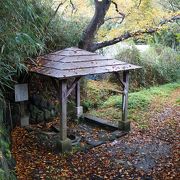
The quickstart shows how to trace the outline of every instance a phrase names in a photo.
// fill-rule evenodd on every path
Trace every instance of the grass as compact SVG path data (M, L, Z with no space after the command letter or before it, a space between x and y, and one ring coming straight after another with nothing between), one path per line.
M180 97L178 97L176 101L176 103L179 107L180 105Z
M148 89L144 89L138 92L129 93L129 97L128 104L129 109L147 109L150 104L152 100L158 96L159 97L168 97L171 92L172 91L177 88L180 87L180 82L176 82L178 83L172 83L164 85L163 85L156 87L152 87ZM110 96L103 104L100 108L117 107L121 107L122 101L122 97L117 95L113 96Z
M144 115L148 113L150 105L158 98L159 102L164 100L168 98L173 91L178 88L180 88L180 82L175 82L177 83L172 83L150 88L148 89L144 89L138 92L129 93L128 106L128 112L129 110L128 119L129 119L136 122L140 128L144 129L148 127L148 123L146 115L145 117ZM100 105L96 108L94 108L90 109L89 113L98 117L107 119L115 123L120 119L121 119L121 110L120 110L122 102L122 97L119 95L112 95ZM179 106L180 104L180 97L178 97L176 102Z

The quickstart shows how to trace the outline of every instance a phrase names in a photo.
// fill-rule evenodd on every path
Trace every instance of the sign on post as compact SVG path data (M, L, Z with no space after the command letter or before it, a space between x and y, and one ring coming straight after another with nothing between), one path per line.
M25 105L24 101L27 101L28 99L28 84L16 84L15 87L15 102L20 102L20 109L21 117L20 122L21 120L21 124L22 128L24 126L28 126L29 124L29 117L26 113L25 109Z
M28 99L28 84L16 84L15 87L15 102L20 102L29 100Z

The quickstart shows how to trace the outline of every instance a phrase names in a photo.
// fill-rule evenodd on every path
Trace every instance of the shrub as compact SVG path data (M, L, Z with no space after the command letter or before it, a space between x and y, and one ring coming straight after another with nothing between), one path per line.
M154 98L159 97L166 97L175 89L180 87L180 82L176 82L178 83L173 83L167 84L160 86L156 87L152 87L148 89L144 89L138 92L135 92L129 93L128 104L128 108L131 109L146 109ZM111 96L99 107L103 108L116 107L121 108L122 106L122 96L116 95L115 96Z
M155 44L160 44L164 46L165 46L178 50L180 50L180 35L179 30L180 32L179 24L177 23L173 23L170 25L166 27L168 28L162 29L162 30L155 33L152 36L148 37L147 35L148 39L148 43Z
M14 164L14 163L11 157L10 149L10 145L9 136L4 125L3 118L3 103L2 105L0 101L0 179L12 179L10 180L16 179L16 178L12 170L12 164Z
M178 52L168 47L165 47L158 45L155 46L150 48L144 52L140 53L136 47L134 46L124 49L120 50L119 54L115 57L118 59L123 60L129 63L139 65L143 68L142 69L136 70L131 72L131 77L132 83L130 87L134 89L142 87L149 87L153 85L164 84L164 83L173 82L177 81L180 77L180 57L178 54Z

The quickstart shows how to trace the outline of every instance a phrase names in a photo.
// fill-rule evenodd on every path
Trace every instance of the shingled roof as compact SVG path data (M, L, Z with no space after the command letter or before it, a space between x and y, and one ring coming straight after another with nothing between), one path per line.
M72 48L67 48L50 54L38 57L34 62L29 65L28 66L30 72L32 72L52 77L61 79L65 79L69 77L75 77L88 75L93 74L105 73L116 72L127 70L131 70L136 69L141 67L135 65L129 64L126 62L121 61L103 56L96 53L89 52L75 47L70 47Z

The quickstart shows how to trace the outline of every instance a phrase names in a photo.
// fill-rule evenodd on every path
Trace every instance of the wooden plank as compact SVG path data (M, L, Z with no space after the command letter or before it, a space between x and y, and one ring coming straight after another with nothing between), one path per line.
M80 49L76 47L71 47L69 48L65 48L65 49L54 52L50 53L51 54L55 54L56 55L64 51L85 51L82 49Z
M66 97L67 96L68 97L76 86L76 85L80 79L82 77L79 77L75 78L75 79L72 84L70 88L68 89Z
M87 75L92 74L106 73L122 71L134 69L140 68L141 67L129 64L124 64L126 65L118 65L106 66L94 68L93 67L89 68L82 69L68 70L60 70L49 68L45 68L43 67L39 68L33 67L35 68L31 68L31 72L34 72L48 76L54 77L57 78L61 78L63 79L69 77L74 77Z
M93 123L94 124L95 123L105 127L108 127L114 130L117 130L118 128L119 127L111 123L107 120L96 117L89 114L84 114L83 117L85 118L86 122Z
M67 50L69 51L64 50L64 51L58 53L57 55L62 55L69 56L73 56L86 55L94 55L92 54L96 55L96 53L94 53L86 51L82 51L72 50Z
M109 60L112 58L106 58L106 57L95 54L93 55L83 55L73 56L75 55L70 56L54 55L49 55L43 56L38 58L38 60L40 59L44 60L43 59L47 60L60 62L60 61L65 63L80 62L95 61L105 60Z
M80 51L85 51L85 50L75 47L72 47L64 49L66 51L73 51L71 50Z
M123 72L123 76L124 90L123 88L124 92L122 96L122 121L125 122L127 121L128 109L128 97L129 83L129 71L125 71Z
M42 59L43 61L43 59L48 60L55 61L59 62L60 61L64 58L65 58L65 56L59 55L55 55L51 54L53 55L48 55L40 57L36 60L38 60Z
M67 139L67 80L65 79L63 80L61 80L60 83L60 116L61 114L60 121L60 140L63 141Z
M69 63L76 62L80 62L95 61L109 60L111 59L112 61L112 58L107 58L103 56L96 54L92 55L90 55L84 56L85 55L77 56L68 56L63 59L62 62L67 62L65 63L71 62Z
M41 66L50 68L60 70L72 70L79 69L100 67L107 66L118 65L127 64L127 63L114 60L110 60L112 61L97 61L85 62L69 63L59 63L46 61L46 64L44 60L44 62L42 62Z
M125 87L125 85L123 81L120 77L119 73L118 72L114 72L114 73L116 76L116 77L123 88Z
M75 99L76 107L79 107L80 105L80 82L78 81L75 88Z
M50 64L55 65L53 66L57 65L55 66L59 65L61 66L62 64L65 65L69 66L71 64L76 67L79 66L76 64L80 63L78 64L82 64L82 66L86 66L87 64L91 65L92 64L97 64L99 62L102 64L104 64L105 61L107 61L110 63L108 64L119 62L118 64L120 63L124 64L125 62L120 61L112 59L91 59L93 60L89 59L88 62L86 58L86 60L82 59L79 58L74 60L75 61L71 61L71 59L67 61L65 60L53 61L49 59L47 59L39 58L39 59L33 62L32 61L28 61L27 64L34 65L43 66L47 64L49 65Z

